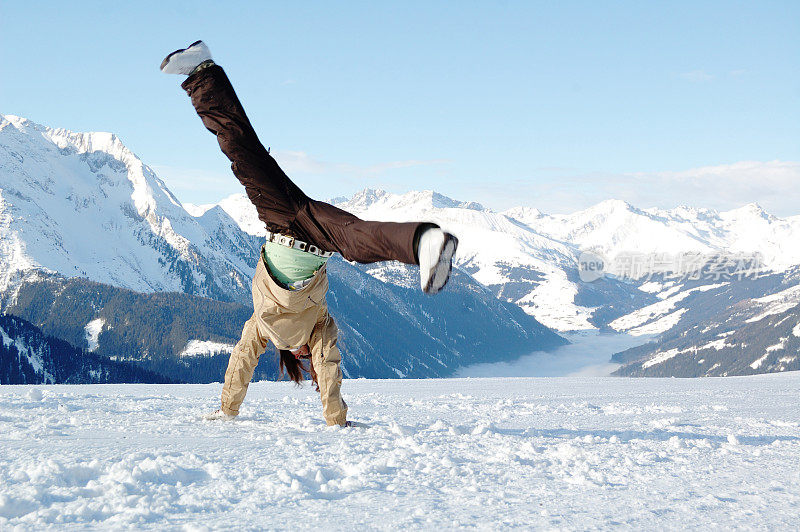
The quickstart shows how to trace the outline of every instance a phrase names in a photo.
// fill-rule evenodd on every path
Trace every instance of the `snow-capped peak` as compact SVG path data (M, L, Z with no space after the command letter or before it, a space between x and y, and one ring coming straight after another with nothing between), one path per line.
M344 202L351 206L358 208L367 208L376 203L386 198L389 194L385 191L381 189L375 189L367 188L359 192L358 192L348 199L344 199Z
M570 217L574 219L606 219L614 217L624 217L632 214L637 215L641 213L625 201L613 199L609 199L601 202L581 211L573 213Z
M727 220L746 219L761 219L769 221L776 219L774 216L766 212L758 203L752 202L741 207L720 213L720 217Z
M93 171L109 163L115 164L110 159L125 166L127 170L124 177L133 189L131 195L139 215L146 216L149 211L156 208L162 197L174 205L180 207L180 203L151 169L147 166L131 151L124 145L117 135L109 132L74 132L61 128L51 128L14 115L5 115L6 121L29 140L39 137L38 147L45 147L49 144L54 144L64 156L71 153L82 155Z
M189 213L195 217L200 217L215 208L221 209L236 222L241 229L247 233L256 236L264 236L266 231L266 226L259 218L256 210L246 195L242 193L236 193L225 198L216 204L210 204L196 205L189 203L185 203L184 206Z
M4 289L30 269L44 269L70 276L84 276L98 281L143 291L158 290L185 290L191 293L223 295L243 291L250 268L248 263L231 264L203 224L188 214L160 178L113 134L104 132L80 133L47 127L16 116L0 116L0 281L0 289ZM227 285L224 289L209 278L214 269ZM226 223L235 228L234 222L228 218Z
M518 206L502 212L502 214L511 218L515 219L524 223L528 220L535 220L546 215L537 208L531 207Z
M378 207L386 209L402 209L412 207L416 209L442 209L447 208L466 209L480 211L487 210L477 202L464 202L458 201L432 190L413 191L403 194L394 194L378 189L371 189L367 188L357 193L350 198L336 203L340 207L355 212L363 211Z
M22 126L26 122L29 120L23 118L16 115L6 114L0 114L0 130L9 125L12 125L16 127Z

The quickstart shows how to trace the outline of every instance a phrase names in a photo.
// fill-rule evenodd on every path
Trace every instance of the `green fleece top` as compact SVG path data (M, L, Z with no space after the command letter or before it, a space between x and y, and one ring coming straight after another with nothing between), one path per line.
M309 279L329 260L311 253L288 247L272 242L265 242L263 255L270 272L279 282L288 285L295 282Z

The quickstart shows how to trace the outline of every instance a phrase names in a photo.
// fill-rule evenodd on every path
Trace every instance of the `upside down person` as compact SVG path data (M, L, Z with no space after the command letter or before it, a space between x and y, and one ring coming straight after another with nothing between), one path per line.
M392 260L420 266L421 290L431 294L439 292L448 281L458 240L435 224L426 222L401 223L366 221L329 204L309 198L288 178L258 139L223 69L214 63L208 47L200 40L187 47L169 54L160 65L163 73L188 75L182 84L205 127L216 135L221 150L231 161L232 171L244 187L267 231L252 284L254 314L244 325L241 337L232 352L225 375L220 408L206 415L204 419L231 419L238 414L260 356L270 341L279 350L279 369L299 384L303 379L303 370L310 373L320 392L325 420L328 425L348 426L346 404L341 395L342 377L336 325L328 311L325 298L328 287L326 261L336 252L347 260L364 263ZM310 359L310 366L303 365L303 359Z

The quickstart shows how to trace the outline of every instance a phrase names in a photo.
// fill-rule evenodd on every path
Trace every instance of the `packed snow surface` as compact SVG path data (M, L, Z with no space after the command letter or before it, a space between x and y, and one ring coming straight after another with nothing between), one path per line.
M237 421L201 422L198 415L216 406L220 385L0 386L0 529L129 528L138 529L268 529L319 528L338 530L418 528L435 530L464 528L585 529L620 527L627 529L797 529L800 525L800 372L746 377L690 379L561 378L345 381L344 390L352 418L369 426L354 428L327 427L321 422L319 400L311 388L271 382L253 384Z

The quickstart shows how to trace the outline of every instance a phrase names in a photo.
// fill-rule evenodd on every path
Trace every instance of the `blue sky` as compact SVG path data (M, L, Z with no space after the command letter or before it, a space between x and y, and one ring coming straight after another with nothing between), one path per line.
M182 201L208 203L240 190L212 136L205 131L174 76L161 75L157 67L166 53L202 38L229 75L257 131L295 181L314 198L348 195L367 186L392 190L430 189L501 210L522 203L550 212L568 212L614 196L644 207L684 204L728 209L753 200L780 215L800 214L800 31L800 2L206 2L0 2L0 113L17 114L47 125L81 131L112 130L168 183Z

